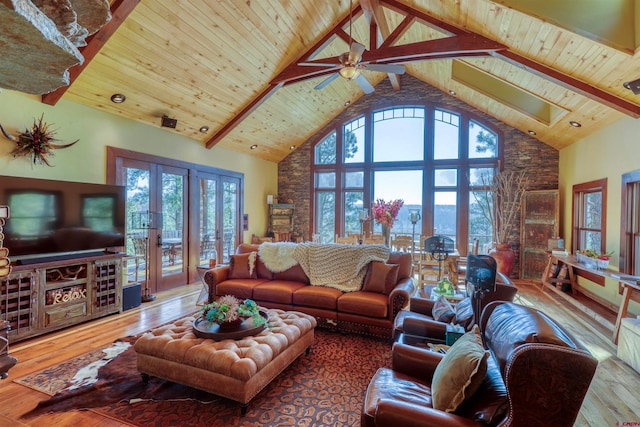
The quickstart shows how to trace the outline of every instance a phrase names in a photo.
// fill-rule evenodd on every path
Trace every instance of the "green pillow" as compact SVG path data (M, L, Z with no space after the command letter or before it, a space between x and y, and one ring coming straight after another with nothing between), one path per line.
M453 412L469 397L475 393L486 376L488 352L483 347L478 325L474 325L473 329L465 334L452 345L435 369L432 381L432 405L434 409L449 412Z

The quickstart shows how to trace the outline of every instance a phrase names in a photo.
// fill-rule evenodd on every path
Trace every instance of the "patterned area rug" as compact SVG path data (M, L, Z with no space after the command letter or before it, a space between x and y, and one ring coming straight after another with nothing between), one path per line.
M38 407L22 418L31 418L44 413L86 409L132 425L143 426L207 425L213 426L357 426L360 422L360 415L367 386L378 367L391 366L391 347L389 343L371 338L355 335L343 335L316 328L316 339L309 355L303 355L262 391L249 405L246 415L241 418L239 405L235 402L187 387L154 378L145 386L136 370L136 356L133 348L129 348L99 369L98 380L95 384L73 389L64 388L51 398L39 403ZM18 380L22 384L41 391L43 382L55 377L58 384L69 382L80 368L97 360L86 355Z

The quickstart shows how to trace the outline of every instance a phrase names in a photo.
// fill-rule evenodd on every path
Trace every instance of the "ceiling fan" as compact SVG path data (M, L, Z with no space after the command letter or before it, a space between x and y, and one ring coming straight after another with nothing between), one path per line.
M350 50L338 56L339 64L331 63L324 61L299 63L299 65L310 66L322 66L320 67L332 66L336 68L336 72L313 88L316 90L321 90L340 76L348 80L355 80L366 94L372 93L375 89L371 84L361 73L362 69L393 74L404 74L405 70L404 66L391 64L381 64L362 62L362 55L365 50L365 46L352 40L352 3L350 0L349 31L349 42Z

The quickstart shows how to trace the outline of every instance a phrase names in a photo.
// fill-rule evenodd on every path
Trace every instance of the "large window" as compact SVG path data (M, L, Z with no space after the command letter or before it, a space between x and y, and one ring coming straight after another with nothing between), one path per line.
M573 186L572 246L572 250L591 250L601 253L606 253L606 237L604 225L606 224L606 197L607 179L605 179L579 184Z
M628 173L622 175L622 193L620 255L619 271L632 275L636 275L640 274L640 170Z
M441 234L453 237L462 253L466 252L469 243L478 237L483 243L491 240L491 228L475 202L474 193L486 192L486 187L478 177L493 173L498 167L501 156L501 137L497 131L464 113L437 108L426 105L408 105L371 111L339 124L315 145L312 166L314 177L313 195L314 233L320 234L323 243L333 241L334 237L360 232L359 215L364 207L370 211L372 203L379 198L386 200L403 199L404 204L392 229L391 234L429 235ZM364 229L365 233L380 232L380 224L367 222ZM411 224L409 210L418 209L422 220L416 224Z

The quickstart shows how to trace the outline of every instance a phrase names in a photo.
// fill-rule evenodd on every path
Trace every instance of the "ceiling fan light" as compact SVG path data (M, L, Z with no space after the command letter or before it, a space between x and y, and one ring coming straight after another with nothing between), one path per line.
M352 80L356 78L360 75L360 69L355 66L345 66L338 71L340 75L344 78L348 80Z

